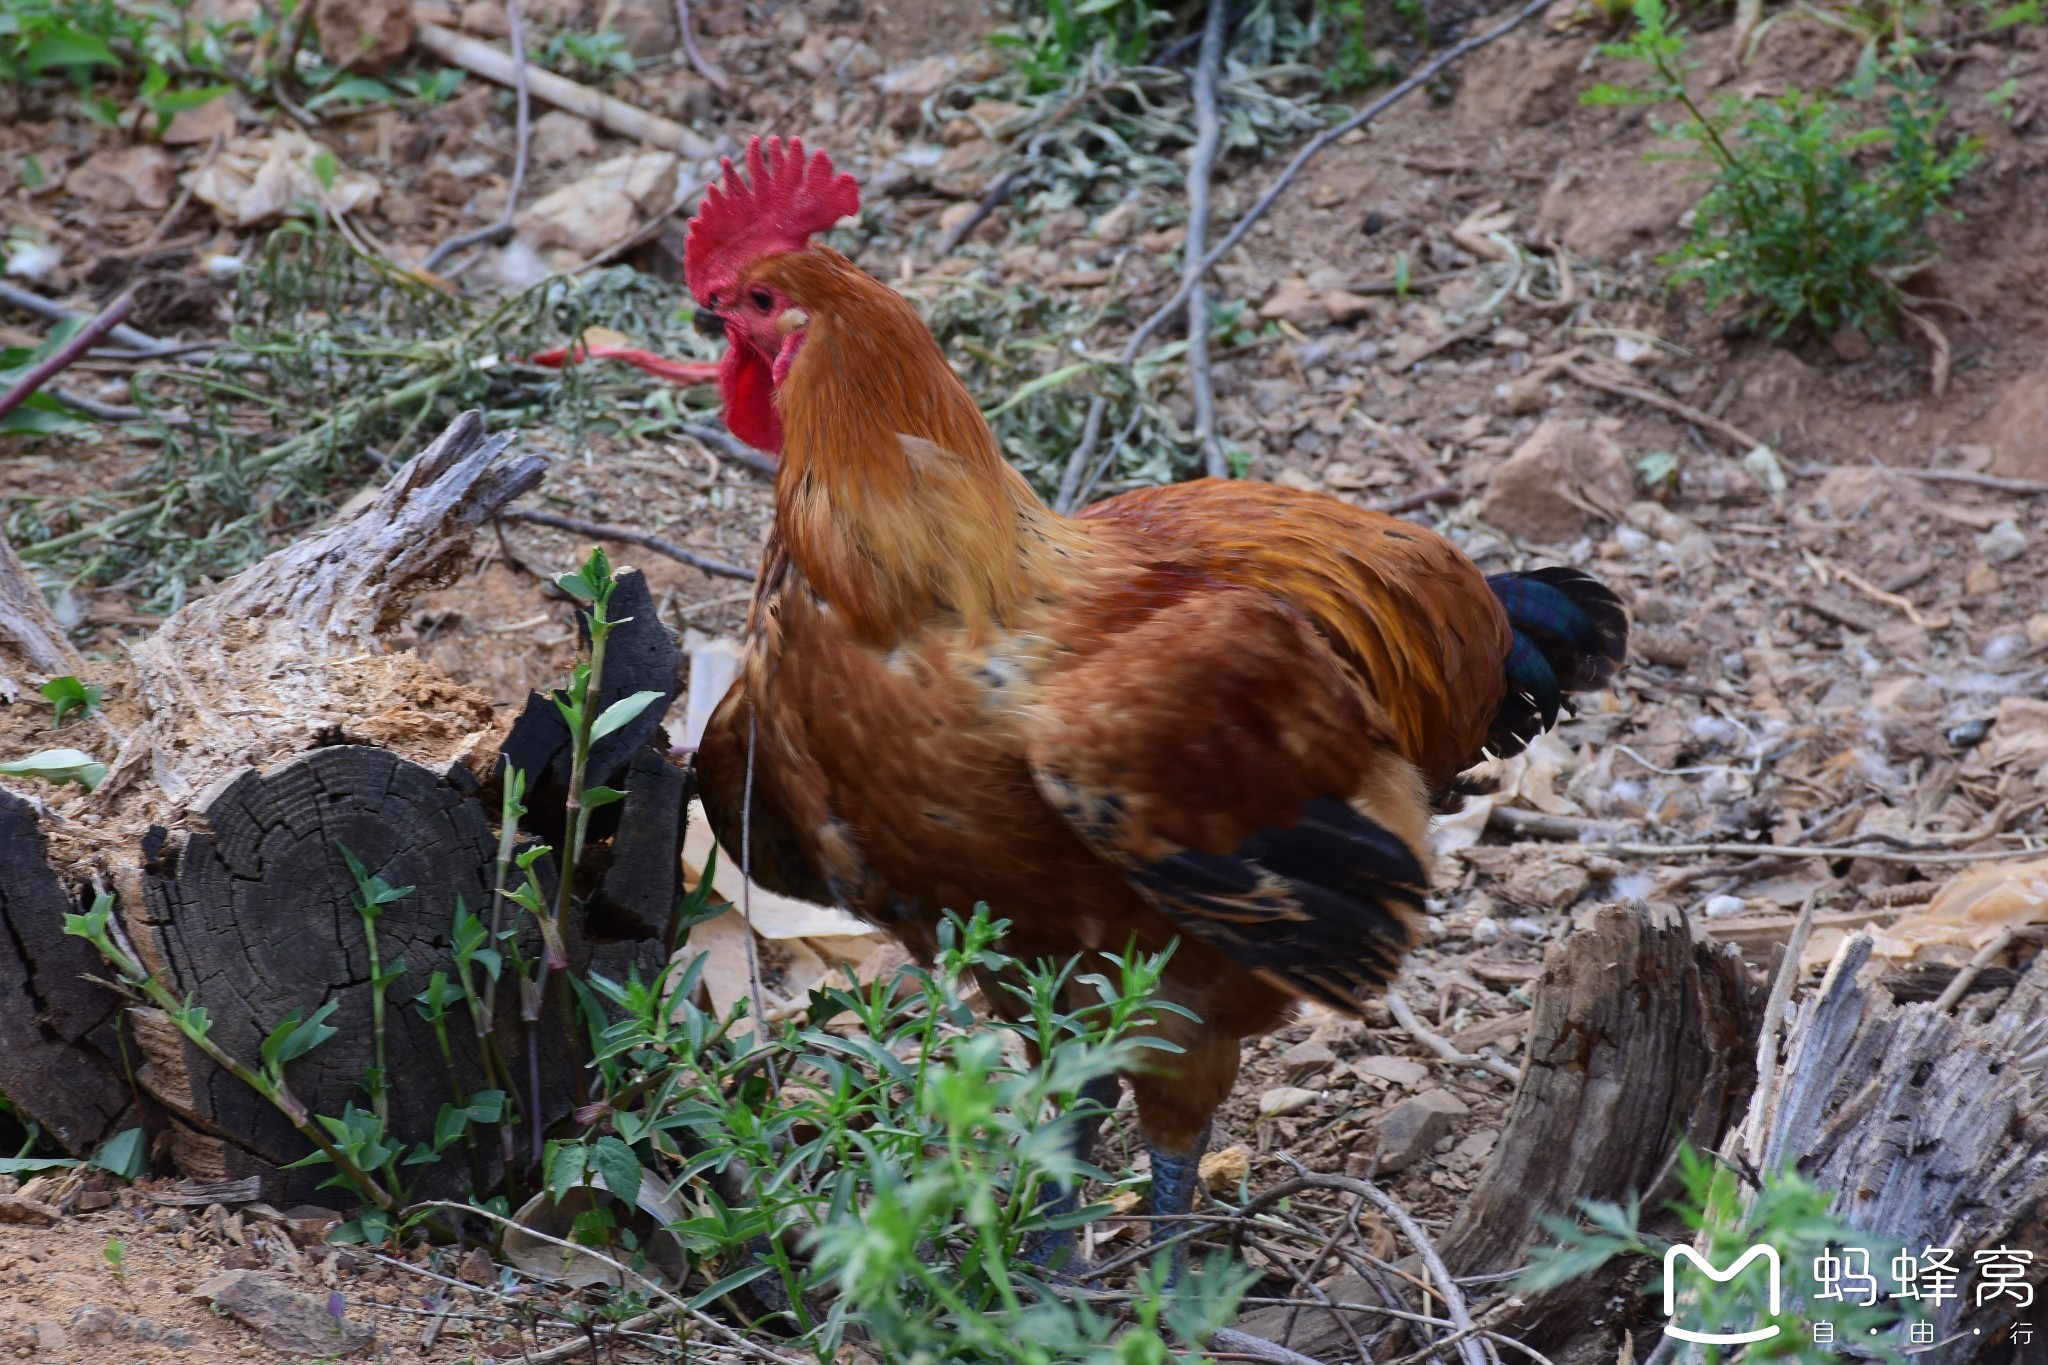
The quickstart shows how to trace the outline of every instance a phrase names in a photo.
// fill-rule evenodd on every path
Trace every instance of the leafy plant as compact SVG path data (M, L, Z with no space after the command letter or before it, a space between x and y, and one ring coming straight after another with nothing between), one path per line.
M1322 0L1322 4L1338 22L1338 37L1334 53L1325 70L1325 82L1331 90L1341 92L1364 88L1388 82L1399 75L1398 65L1382 47L1374 42L1369 20L1374 12L1365 0Z
M76 676L64 675L50 680L38 689L39 694L52 703L54 710L53 729L61 729L72 711L77 711L83 719L98 712L103 690L97 686L83 684Z
M1152 43L1155 29L1171 21L1171 12L1142 0L1035 0L1015 30L999 32L990 38L991 45L1014 54L1017 67L1035 93L1054 89L1070 78L1092 52L1100 51L1118 66L1141 64Z
M1832 1211L1833 1195L1791 1169L1771 1177L1746 1200L1737 1172L1685 1144L1678 1155L1682 1195L1668 1206L1691 1232L1709 1265L1729 1268L1755 1244L1774 1248L1782 1264L1779 1311L1772 1313L1762 1270L1721 1280L1702 1274L1687 1275L1678 1303L1682 1319L1714 1331L1749 1331L1775 1325L1778 1334L1730 1355L1706 1345L1705 1365L1740 1359L1802 1365L1837 1365L1842 1358L1833 1344L1815 1341L1814 1321L1826 1321L1840 1340L1856 1342L1857 1351L1896 1364L1903 1361L1907 1324L1923 1315L1919 1299L1880 1299L1873 1285L1869 1304L1832 1292L1820 1273L1824 1265L1840 1266L1844 1248L1862 1248L1873 1266L1882 1266L1902 1247L1890 1239L1852 1227ZM1517 1292L1542 1293L1593 1273L1617 1256L1663 1257L1670 1244L1642 1232L1640 1202L1615 1203L1586 1200L1579 1204L1586 1225L1550 1215L1541 1220L1556 1242L1536 1250L1516 1286ZM1662 1301L1662 1278L1653 1278L1643 1292Z
M1967 138L1942 151L1937 134L1946 108L1932 93L1933 77L1921 73L1897 50L1888 66L1866 59L1850 83L1837 93L1788 92L1774 99L1725 98L1709 114L1687 91L1684 31L1670 26L1663 0L1634 0L1638 30L1624 42L1602 46L1604 55L1648 65L1653 77L1644 87L1600 85L1582 96L1586 103L1608 105L1680 104L1688 116L1675 126L1658 124L1659 133L1691 142L1713 169L1687 244L1665 263L1676 265L1675 279L1702 283L1710 308L1735 299L1775 337L1800 324L1825 334L1845 325L1884 335L1899 298L1897 282L1935 252L1925 225L1979 158Z
M589 80L601 80L612 75L632 75L636 68L636 61L624 37L611 28L602 28L589 33L565 27L550 36L542 50L541 63L551 69Z

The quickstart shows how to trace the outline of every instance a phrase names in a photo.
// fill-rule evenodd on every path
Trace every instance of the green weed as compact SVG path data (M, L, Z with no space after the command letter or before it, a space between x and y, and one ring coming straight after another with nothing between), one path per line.
M1700 282L1711 308L1733 300L1775 337L1798 325L1825 334L1845 325L1884 335L1899 299L1897 281L1935 254L1926 226L1979 158L1974 144L1965 138L1943 151L1938 133L1946 108L1932 93L1934 77L1920 73L1900 50L1887 66L1866 58L1849 85L1834 93L1788 92L1774 99L1724 98L1710 114L1687 92L1684 32L1669 25L1663 0L1636 0L1637 31L1625 41L1602 47L1604 55L1647 65L1654 77L1643 86L1600 85L1582 96L1589 105L1680 105L1688 116L1676 125L1658 124L1660 134L1690 142L1711 168L1709 190L1697 207L1690 239L1666 263L1676 266L1675 280Z
M99 687L83 684L75 676L66 675L49 680L38 689L39 694L52 703L54 711L52 729L61 729L72 712L77 711L82 719L97 713L103 692Z
M1816 1262L1831 1256L1840 1267L1844 1248L1860 1248L1878 1277L1901 1248L1895 1240L1850 1226L1832 1211L1833 1195L1791 1170L1769 1178L1745 1200L1737 1172L1685 1145L1680 1150L1679 1172L1683 1194L1668 1206L1694 1235L1709 1265L1729 1268L1755 1244L1774 1248L1781 1263L1779 1311L1772 1311L1762 1270L1717 1281L1704 1274L1688 1274L1675 1306L1694 1330L1730 1332L1778 1327L1776 1336L1730 1354L1713 1345L1705 1346L1705 1365L1743 1359L1798 1365L1839 1365L1838 1347L1815 1340L1814 1321L1828 1322L1835 1338L1878 1360L1902 1363L1908 1324L1923 1314L1917 1299L1884 1299L1872 1286L1870 1304L1842 1294L1839 1268L1833 1286L1821 1281ZM1546 1292L1593 1273L1619 1255L1661 1259L1670 1244L1642 1232L1640 1202L1613 1203L1581 1201L1584 1224L1556 1216L1541 1219L1555 1243L1537 1249L1515 1289L1528 1295ZM1665 1285L1654 1276L1643 1292L1661 1301Z

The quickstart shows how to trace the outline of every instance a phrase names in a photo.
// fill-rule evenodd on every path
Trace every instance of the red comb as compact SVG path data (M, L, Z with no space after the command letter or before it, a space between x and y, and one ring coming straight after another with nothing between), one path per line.
M730 158L723 158L723 177L708 188L689 227L685 255L686 278L692 292L700 302L731 284L743 267L766 255L803 249L810 237L860 209L859 190L851 175L836 172L830 159L822 150L807 157L801 139L757 138L748 141L746 177L740 175Z

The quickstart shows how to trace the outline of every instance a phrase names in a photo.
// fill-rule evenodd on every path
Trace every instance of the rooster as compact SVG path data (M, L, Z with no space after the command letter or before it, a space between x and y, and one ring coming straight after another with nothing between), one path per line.
M1429 530L1316 493L1215 478L1127 493L1068 517L1053 513L1002 455L980 411L909 302L812 237L859 208L858 188L822 152L756 139L743 176L729 161L689 227L685 270L703 318L729 340L719 373L730 429L780 456L773 523L748 622L744 670L712 718L697 755L703 803L721 843L747 852L761 885L849 909L929 960L944 913L984 902L1010 925L1005 951L1025 960L1178 945L1166 964L1157 1034L1179 1051L1127 1077L1150 1156L1154 1213L1186 1212L1214 1113L1234 1088L1242 1040L1275 1030L1307 999L1352 1014L1395 974L1417 935L1430 874L1428 823L1483 756L1512 754L1556 718L1565 695L1604 685L1624 658L1626 618L1610 590L1569 568L1485 577L1454 545Z

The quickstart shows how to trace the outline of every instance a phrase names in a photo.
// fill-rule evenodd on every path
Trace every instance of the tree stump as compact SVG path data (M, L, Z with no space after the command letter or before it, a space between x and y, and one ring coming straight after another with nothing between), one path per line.
M86 943L63 932L64 916L79 908L50 866L35 806L18 796L0 791L0 1040L0 1095L10 1096L67 1151L88 1150L115 1132L144 1120L145 1103L126 1080L118 1034L123 997L95 979L106 976L106 965Z
M1640 1194L1647 1209L1675 1191L1670 1162L1681 1138L1709 1151L1738 1114L1754 1081L1755 1044L1763 1001L1734 948L1697 942L1681 916L1636 901L1600 909L1590 927L1551 947L1535 991L1524 1073L1496 1150L1442 1244L1445 1261L1456 1275L1494 1274L1521 1265L1545 1215L1569 1215L1581 1199L1618 1201ZM1539 1348L1586 1335L1628 1270L1617 1265L1534 1301L1507 1331Z
M137 958L175 993L207 1008L213 1042L253 1066L263 1038L294 1009L305 1017L332 1001L335 1036L285 1070L292 1091L317 1115L370 1106L361 1082L373 1061L371 963L343 847L388 884L414 890L384 908L377 925L381 965L407 965L385 996L391 1129L410 1143L430 1139L441 1104L486 1087L467 1010L451 1015L452 1079L434 1031L413 1004L433 971L453 972L450 941L458 906L491 921L497 808L479 782L492 776L507 728L483 699L415 656L383 645L414 592L449 581L466 565L474 530L541 479L542 465L466 414L393 476L378 496L187 606L130 651L143 719L122 735L102 725L93 739L119 747L109 775L92 795L48 794L50 809L0 793L0 1028L11 1044L0 1060L0 1088L77 1154L139 1118L166 1132L174 1163L201 1180L257 1176L264 1197L280 1205L311 1200L329 1168L284 1169L311 1149L282 1114L191 1046L167 1017L83 979L111 974L83 941L63 936L62 919L101 880L116 893L120 924ZM677 883L687 779L658 742L663 709L676 692L676 656L638 574L623 570L616 613L637 618L614 634L607 696L651 687L665 696L603 751L609 783L628 792L592 843L583 876L586 916L566 926L572 967L618 976L657 969ZM498 1046L523 1097L531 1060L539 1065L543 1120L562 1118L582 1099L581 1038L552 1004L537 1028L522 1029L514 989L500 990ZM73 659L32 582L0 554L0 675L68 672ZM458 1160L420 1168L416 1195L467 1193L473 1173ZM540 951L530 920L510 905L499 908L531 957Z
M1852 1225L1920 1252L1927 1246L1953 1248L1958 1294L1931 1313L1936 1345L1914 1359L1942 1365L1985 1359L2037 1359L2039 1349L2016 1351L2007 1334L2015 1318L2034 1317L2005 1295L1976 1306L1974 1252L2006 1246L2033 1254L2025 1279L2039 1291L2041 1265L2048 1260L2048 969L2038 952L2010 990L1949 1013L1928 1002L1898 1004L1881 986L1861 983L1873 940L1861 932L1842 944L1815 995L1798 1006L1784 1043L1782 1068L1752 1100L1742 1134L1743 1153L1761 1171L1792 1164L1822 1187L1835 1191L1834 1210Z

